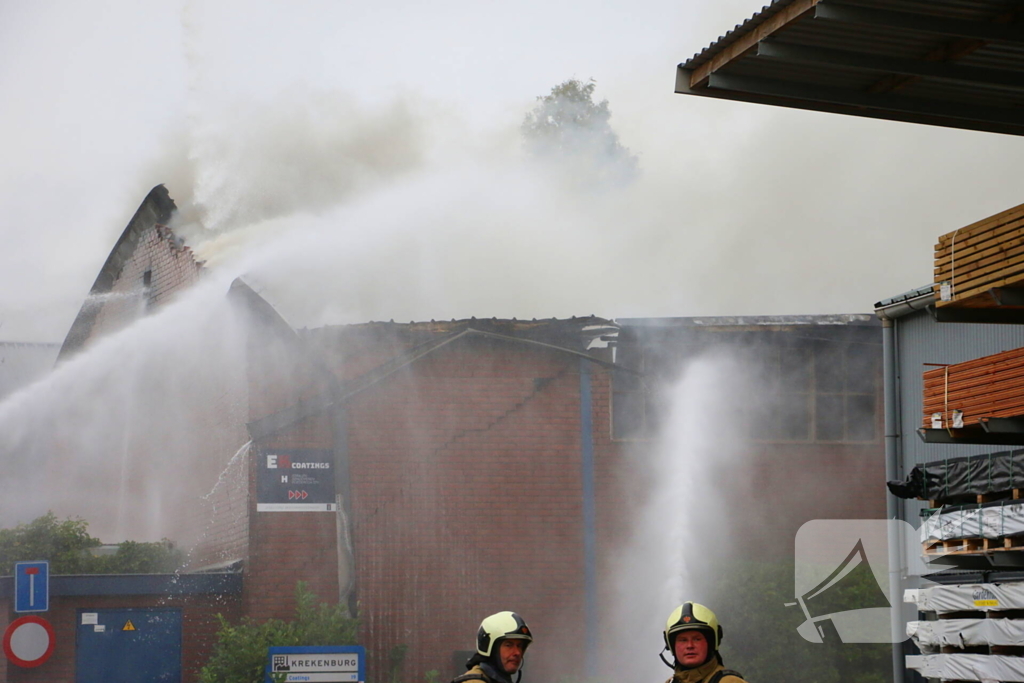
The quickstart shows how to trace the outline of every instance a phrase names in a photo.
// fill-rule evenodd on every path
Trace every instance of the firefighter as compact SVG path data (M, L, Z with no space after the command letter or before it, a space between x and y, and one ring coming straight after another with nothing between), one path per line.
M515 680L519 682L526 648L532 641L532 635L524 620L516 612L504 611L485 617L478 630L476 642L476 654L467 661L467 672L453 679L452 683L479 680L488 683L513 683L512 674L520 674Z
M746 683L738 672L724 668L719 650L723 632L715 614L705 606L691 602L685 602L673 611L669 617L663 632L665 648L673 655L674 663L669 663L662 652L662 662L674 669L674 675L665 683Z

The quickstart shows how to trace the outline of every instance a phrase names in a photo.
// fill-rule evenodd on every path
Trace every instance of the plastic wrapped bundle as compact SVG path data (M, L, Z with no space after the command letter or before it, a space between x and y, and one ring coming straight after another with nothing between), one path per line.
M1024 609L1024 583L1005 583L1003 584L982 584L940 585L919 589L908 589L904 595L904 602L915 603L920 611L942 613L965 611L995 612L1019 609Z
M1024 487L1024 449L981 455L948 459L916 465L905 480L888 482L889 491L900 498L917 498L934 500L941 504L968 496L992 494Z
M906 657L907 668L915 670L927 678L962 681L1000 681L1006 683L1024 683L1024 657L997 655L967 654L932 654L910 656Z
M990 618L986 619L946 619L934 621L912 621L907 623L907 634L924 653L935 652L943 647L961 648L986 645L1019 647L1024 645L1024 620Z
M994 539L1015 535L1024 534L1024 500L1010 500L966 506L960 506L950 509L944 508L923 521L920 529L921 543L927 542L969 538L983 538Z

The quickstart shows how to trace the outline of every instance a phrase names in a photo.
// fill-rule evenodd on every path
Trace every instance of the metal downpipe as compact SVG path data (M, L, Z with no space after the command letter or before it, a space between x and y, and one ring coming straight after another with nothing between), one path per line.
M883 318L882 323L884 422L884 433L886 481L901 479L899 463L900 454L898 414L898 394L897 387L898 377L895 347L895 332L896 324L893 319ZM899 535L890 531L888 539L889 585L889 597L891 608L891 623L893 683L905 683L905 664L903 648L905 637L902 615L902 583L904 563ZM901 519L899 500L886 489L886 516L889 521Z

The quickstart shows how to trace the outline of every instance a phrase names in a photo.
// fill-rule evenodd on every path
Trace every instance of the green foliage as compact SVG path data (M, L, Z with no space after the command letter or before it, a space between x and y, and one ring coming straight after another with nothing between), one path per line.
M408 649L408 645L404 644L400 644L393 647L389 653L389 675L388 679L390 683L401 683L404 664Z
M247 619L235 626L219 614L220 627L213 654L200 673L199 683L259 683L263 681L269 646L319 646L356 644L358 621L350 617L343 606L317 603L317 596L310 591L304 582L298 582L296 589L296 618L291 621L273 619L260 623Z
M794 580L791 563L736 564L727 576L721 577L714 607L724 629L722 653L727 666L743 673L746 680L754 682L786 679L790 683L886 683L891 680L891 644L810 643L802 638L796 630L805 618L799 606L785 607L785 603L793 603ZM838 605L863 604L881 589L868 571L838 585L828 597Z
M440 683L440 673L437 669L427 671L424 675L424 679L425 683Z
M588 176L587 180L603 185L612 184L625 184L632 181L638 174L637 157L620 143L618 135L610 125L611 114L607 99L595 103L592 97L597 83L570 79L552 88L550 95L538 97L536 106L526 115L521 127L527 151L537 158L567 163L574 172Z
M133 573L167 573L175 571L183 564L184 555L169 542L145 543L127 541L119 545L115 555L95 556L89 551L102 545L100 540L89 535L87 522L80 519L58 520L52 511L32 521L9 529L0 529L0 576L13 574L13 566L16 562L49 560L51 574L110 574Z

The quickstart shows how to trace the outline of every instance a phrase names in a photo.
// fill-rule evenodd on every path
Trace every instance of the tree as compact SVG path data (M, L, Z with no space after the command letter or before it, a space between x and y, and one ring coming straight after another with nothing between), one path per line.
M884 683L891 679L891 644L808 643L795 630L805 618L800 608L784 606L793 602L793 568L791 563L758 562L754 563L735 563L718 578L718 594L715 598L714 608L724 628L723 655L729 667L742 672L746 680L755 681L787 680L796 683ZM858 596L879 590L870 571L833 590L830 598L838 605L858 604Z
M51 511L25 524L0 530L0 575L12 575L15 562L49 560L51 574L113 574L136 573L167 573L175 571L183 565L184 555L168 541L149 543L126 541L118 545L116 553L105 556L94 556L91 550L102 545L102 541L88 534L88 523L80 519L59 520Z
M269 646L320 646L357 644L358 620L348 616L345 607L317 602L317 596L308 589L306 583L299 581L296 587L296 618L291 621L272 619L262 622L245 619L237 625L231 625L222 615L218 615L220 626L213 654L200 673L199 683L259 683L263 681Z
M553 87L549 95L538 97L536 106L526 115L521 127L527 151L536 158L563 164L599 185L624 185L635 179L638 174L637 157L620 143L618 135L610 125L611 114L607 99L595 104L592 97L597 84L592 80L586 83L576 79L570 79Z

